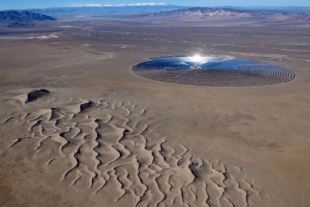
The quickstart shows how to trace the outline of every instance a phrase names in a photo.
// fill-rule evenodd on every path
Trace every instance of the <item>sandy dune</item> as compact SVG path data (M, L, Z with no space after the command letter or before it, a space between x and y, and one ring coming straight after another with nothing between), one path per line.
M62 181L66 179L70 181L70 185L74 185L91 190L93 194L100 194L101 190L110 184L114 186L117 192L114 199L116 202L126 195L132 197L133 203L129 206L243 206L247 206L255 203L256 205L267 198L256 189L255 182L244 174L242 168L235 166L231 166L219 160L206 160L192 155L186 146L179 145L175 148L170 146L168 141L152 130L152 123L146 109L141 109L130 103L98 101L94 102L86 100L80 100L63 106L18 114L9 117L3 121L3 126L7 129L14 127L23 127L25 133L21 136L12 140L8 147L15 151L28 145L27 143L32 142L33 158L35 162L51 170L65 164L67 166L62 168L63 173L59 179ZM42 91L34 91L27 94L37 94Z
M22 112L13 114L2 121L2 132L7 134L5 146L16 156L25 150L30 153L29 161L35 164L38 169L45 169L50 173L59 172L58 182L66 182L68 186L86 190L93 196L105 196L104 190L113 191L111 198L115 205L121 203L122 199L126 200L127 206L264 206L274 202L266 193L260 181L247 175L247 170L239 166L230 165L218 159L204 159L194 155L188 147L180 144L173 144L164 136L157 132L159 123L156 119L156 113L150 112L131 103L125 103L116 101L72 99L65 103L48 97L46 89L39 89L16 97L19 102L6 102L14 107L24 105L25 109L20 108ZM35 105L35 110L28 111L27 104ZM9 133L17 127L20 134ZM29 99L19 98L23 96Z

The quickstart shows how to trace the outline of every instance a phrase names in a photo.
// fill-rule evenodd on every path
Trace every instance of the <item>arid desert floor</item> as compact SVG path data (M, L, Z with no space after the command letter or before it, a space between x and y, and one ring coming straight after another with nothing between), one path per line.
M1 24L0 39L0 105L0 206L7 207L69 207L110 206L121 207L174 206L201 207L205 206L310 207L310 22L296 20L284 21L273 21L251 18L212 18L206 19L138 18L87 16L80 15L71 18L65 17L57 22L43 24L39 27L24 29L10 29ZM153 57L173 55L229 56L265 62L286 68L295 72L295 78L290 82L273 85L246 87L212 87L171 84L145 79L134 74L131 70L134 65Z

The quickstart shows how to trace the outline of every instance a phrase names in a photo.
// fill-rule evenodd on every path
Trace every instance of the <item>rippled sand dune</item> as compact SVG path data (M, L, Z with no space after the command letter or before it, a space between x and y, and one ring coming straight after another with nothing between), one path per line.
M70 180L70 185L77 185L85 189L90 189L93 194L97 194L111 182L117 192L114 196L115 203L127 195L134 201L130 206L245 206L267 202L268 198L260 193L257 188L254 180L245 175L241 167L229 165L219 160L206 160L192 155L189 149L184 145L170 146L169 141L152 130L152 123L146 109L141 109L130 103L98 101L94 102L86 100L76 102L73 101L65 106L61 106L13 115L2 122L6 129L18 127L24 127L23 135L12 140L7 147L14 151L22 148L32 141L33 162L46 167L51 171L65 163L67 167L62 168L63 173L59 180Z

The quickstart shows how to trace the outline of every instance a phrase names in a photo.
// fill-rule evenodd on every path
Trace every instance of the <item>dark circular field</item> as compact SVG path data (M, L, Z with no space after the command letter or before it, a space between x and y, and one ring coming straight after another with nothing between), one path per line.
M295 76L294 72L285 68L278 66L256 61L243 59L236 59L229 57L202 57L196 56L192 57L184 56L170 56L168 57L164 57L152 58L147 61L138 64L132 67L133 72L142 77L153 80L170 83L201 86L224 87L234 87L257 86L270 85L284 83L293 80Z

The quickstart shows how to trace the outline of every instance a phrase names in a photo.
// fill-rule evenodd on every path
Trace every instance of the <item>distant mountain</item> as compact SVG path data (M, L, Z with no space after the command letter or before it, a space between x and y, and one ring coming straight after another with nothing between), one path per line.
M28 28L35 27L35 25L31 23L12 23L8 25L8 28Z
M272 10L264 9L266 10L260 9L240 9L228 7L219 8L197 7L187 8L165 11L158 12L139 15L139 17L154 17L167 16L165 17L174 16L197 16L206 17L215 16L238 17L265 17L277 19L291 19L310 20L310 12L302 12L299 10Z
M310 21L310 12L279 12L281 13L277 13L273 15L271 15L271 18L282 20L280 19L292 19L305 20Z
M27 11L38 12L52 13L67 12L101 12L105 13L112 12L139 12L146 13L164 11L175 10L184 8L186 7L178 6L161 4L142 3L138 4L122 4L114 5L92 4L80 4L67 7L46 8L44 9L31 9Z
M58 19L53 18L53 17L38 13L35 13L27 11L19 11L11 10L9 11L0 11L0 23L1 21L14 22L24 22L37 21L56 20Z
M258 13L254 12L248 12L236 9L228 8L218 8L198 7L192 7L194 8L176 9L178 10L166 11L162 11L157 13L141 15L142 16L233 16L248 17L260 15Z
M133 4L118 4L114 5L110 4L74 4L70 7L133 7L150 6L166 6L166 4L164 3L135 3Z
M282 11L310 11L310 7L295 6L285 7L278 7L275 6L271 7L229 7L232 8L239 9L246 10L244 9L257 10L265 10Z

